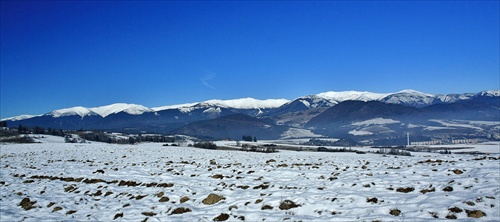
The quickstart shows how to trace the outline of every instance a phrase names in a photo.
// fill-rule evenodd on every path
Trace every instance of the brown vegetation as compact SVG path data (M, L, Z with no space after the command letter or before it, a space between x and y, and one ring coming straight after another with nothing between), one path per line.
M212 193L203 200L202 203L206 205L211 205L217 203L222 200L226 198L225 197L217 195Z
M281 210L286 210L294 208L301 206L297 204L290 200L285 200L281 202L279 208Z
M399 216L401 213L402 212L398 209L391 209L389 213L394 216Z
M401 188L397 188L396 191L399 192L406 193L413 192L415 189L412 187L405 187L407 188L399 187Z
M35 208L34 206L36 202L37 201L32 201L27 197L25 198L23 198L19 205L25 210L29 210Z
M191 209L182 207L177 207L179 208L174 209L170 215L177 214L181 214L193 211Z

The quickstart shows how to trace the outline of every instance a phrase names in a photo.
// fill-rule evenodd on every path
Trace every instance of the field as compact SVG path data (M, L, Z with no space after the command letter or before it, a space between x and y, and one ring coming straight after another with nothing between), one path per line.
M424 153L412 153L413 156L387 156L375 154L334 153L282 151L275 153L260 153L220 150L208 150L184 147L165 147L160 144L114 145L97 143L87 144L64 144L50 139L43 144L2 144L0 150L0 221L180 221L383 221L436 221L454 219L462 219L474 221L500 221L500 154L471 155Z

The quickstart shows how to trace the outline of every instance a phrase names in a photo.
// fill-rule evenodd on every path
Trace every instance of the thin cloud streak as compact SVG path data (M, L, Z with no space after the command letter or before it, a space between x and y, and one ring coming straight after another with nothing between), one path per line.
M217 89L216 88L208 83L208 81L212 80L216 78L216 74L214 72L207 70L203 70L208 74L205 74L205 76L201 78L200 77L200 82L201 80L202 84L209 88L213 89Z

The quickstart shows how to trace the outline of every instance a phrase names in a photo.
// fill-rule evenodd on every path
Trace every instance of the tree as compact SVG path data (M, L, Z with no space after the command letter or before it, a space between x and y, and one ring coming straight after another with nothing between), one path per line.
M212 149L216 149L217 147L218 146L214 143L209 141L202 141L204 142L199 142L194 144L193 146L199 148Z
M242 138L243 141L252 142L254 140L252 136L248 136L244 135Z
M254 135L253 140L253 142L257 142L257 139Z
M129 137L129 144L135 144L135 141L133 137Z
M18 127L18 132L21 133L25 133L27 130L27 128L22 126L21 123Z
M41 127L37 126L36 125L33 129L33 133L38 134L45 134L45 129Z

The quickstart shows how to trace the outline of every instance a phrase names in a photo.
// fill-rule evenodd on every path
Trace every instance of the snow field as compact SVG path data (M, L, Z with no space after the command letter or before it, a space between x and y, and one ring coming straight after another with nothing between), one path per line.
M403 221L438 221L453 217L466 220L499 221L500 185L499 154L486 155L462 155L420 154L412 157L390 156L371 154L305 152L284 151L269 154L235 151L208 150L184 147L164 147L158 144L120 145L98 144L71 144L44 143L40 144L3 144L0 148L0 218L4 221L38 221L42 220L91 221L211 221L215 219L233 221ZM204 200L212 193L223 198L208 205ZM289 209L279 209L290 200L295 206Z

